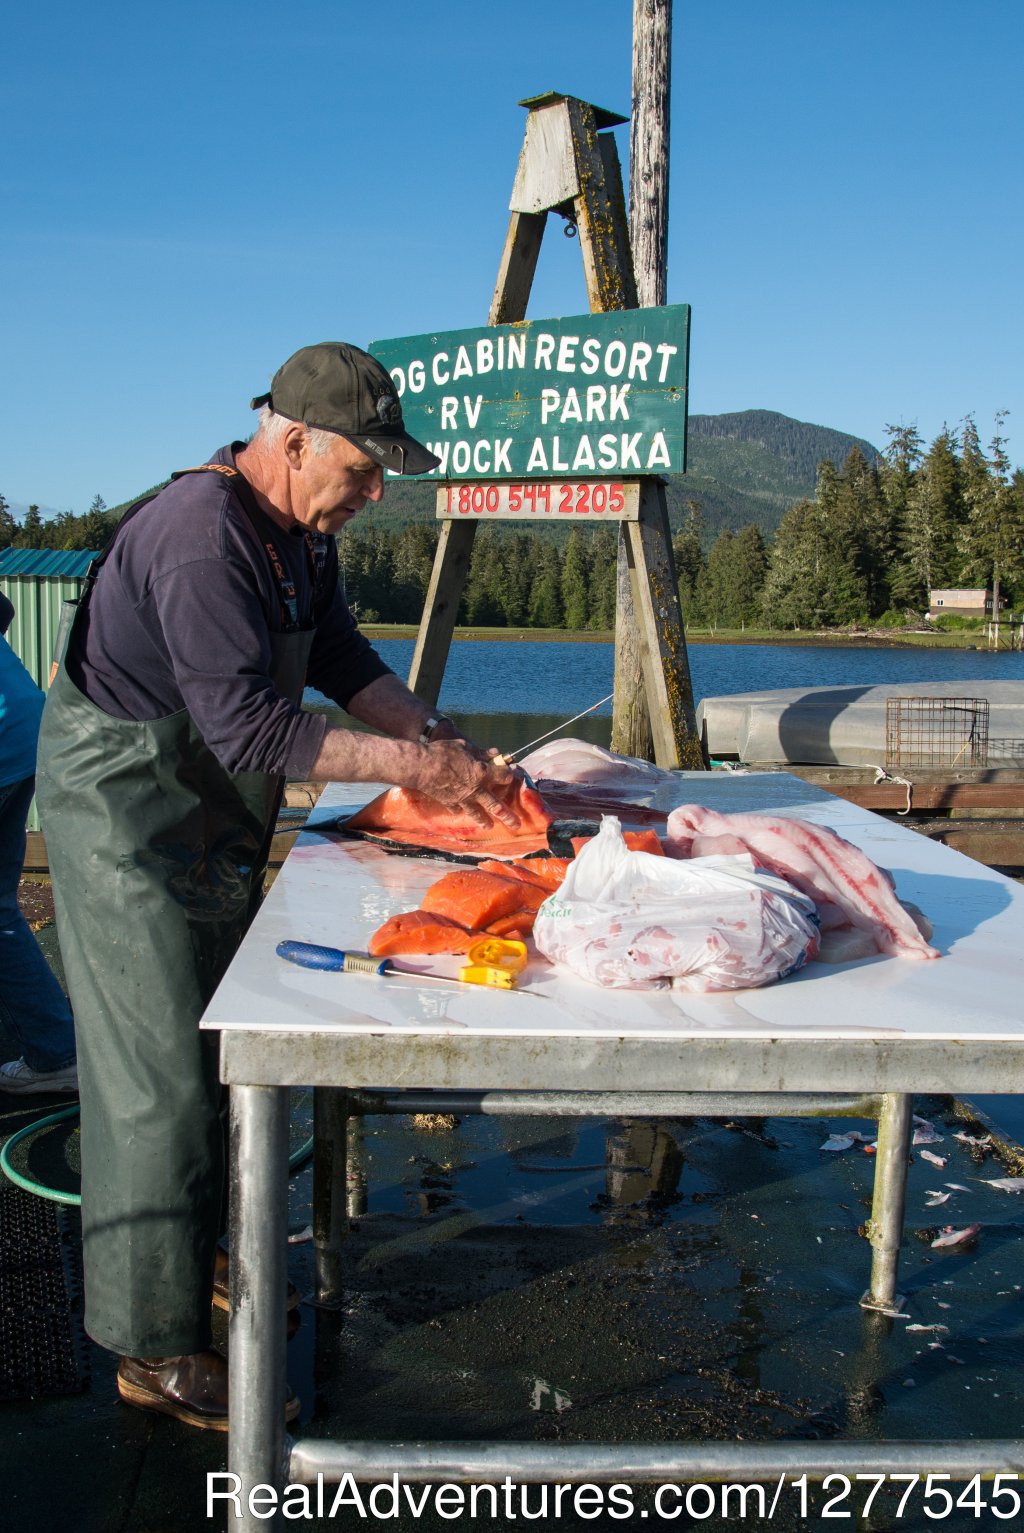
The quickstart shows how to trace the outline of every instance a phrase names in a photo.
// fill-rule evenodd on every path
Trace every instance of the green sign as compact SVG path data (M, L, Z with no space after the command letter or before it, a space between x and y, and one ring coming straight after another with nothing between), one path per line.
M408 430L442 459L432 476L441 479L514 479L679 473L685 470L689 328L688 304L526 322L380 341L369 348L393 376Z

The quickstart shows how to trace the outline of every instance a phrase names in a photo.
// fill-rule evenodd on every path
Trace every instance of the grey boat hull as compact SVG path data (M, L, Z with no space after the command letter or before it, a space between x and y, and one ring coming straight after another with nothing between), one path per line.
M735 758L745 762L863 766L886 764L886 703L891 696L930 699L970 696L989 701L988 765L1024 766L1024 682L975 680L961 684L940 682L818 688L796 688L705 698L698 706L697 719L711 757Z

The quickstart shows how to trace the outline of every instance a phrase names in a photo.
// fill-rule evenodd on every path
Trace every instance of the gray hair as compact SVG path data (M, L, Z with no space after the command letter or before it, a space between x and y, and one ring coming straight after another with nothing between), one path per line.
M276 412L268 405L262 405L259 411L257 428L252 440L257 446L270 449L277 445L289 427L296 423L289 418ZM311 451L317 457L324 456L330 448L331 443L337 440L337 434L323 429L304 426Z

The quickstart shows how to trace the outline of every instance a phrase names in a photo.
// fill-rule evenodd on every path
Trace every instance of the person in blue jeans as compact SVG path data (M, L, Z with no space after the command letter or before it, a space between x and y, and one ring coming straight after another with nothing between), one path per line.
M23 1052L19 1058L0 1065L0 1091L21 1094L78 1091L73 1021L69 1004L18 907L17 892L24 860L26 821L34 790L37 739L44 697L4 637L15 612L10 600L0 591L0 1020Z

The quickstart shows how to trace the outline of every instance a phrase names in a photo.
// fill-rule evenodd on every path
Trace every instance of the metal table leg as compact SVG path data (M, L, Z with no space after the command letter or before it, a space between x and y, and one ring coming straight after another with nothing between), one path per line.
M347 1214L350 1219L356 1219L366 1215L368 1206L368 1161L364 1140L364 1115L356 1109L350 1096L348 1106L349 1115L346 1123L347 1176Z
M231 1089L230 1227L229 1410L229 1470L239 1477L242 1517L232 1526L249 1533L266 1528L266 1521L250 1516L248 1494L255 1485L272 1485L280 1491L285 1483L286 1313L288 1088L236 1085Z
M325 1307L336 1307L341 1301L343 1288L342 1247L348 1232L347 1175L348 1096L344 1090L336 1088L317 1088L314 1092L313 1226L315 1270L315 1302Z
M906 1195L906 1182L911 1138L912 1102L910 1096L902 1093L888 1093L883 1096L878 1125L878 1139L871 1218L868 1224L868 1233L873 1250L870 1288L860 1301L864 1309L887 1310L900 1307L903 1297L896 1293L899 1251L903 1233Z

